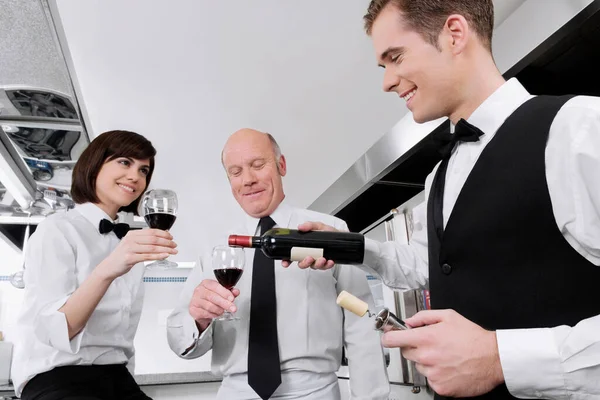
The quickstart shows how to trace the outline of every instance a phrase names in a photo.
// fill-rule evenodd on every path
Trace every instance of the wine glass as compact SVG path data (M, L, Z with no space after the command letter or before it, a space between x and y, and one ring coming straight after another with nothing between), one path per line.
M21 289L25 288L24 275L24 270L20 270L10 275L10 283L16 288Z
M229 290L233 289L241 277L244 268L245 260L245 255L242 248L235 248L227 246L217 246L213 248L212 257L213 271L218 282L224 287ZM232 315L229 311L225 311L223 315L215 320L224 321L239 320L239 318Z
M160 189L152 189L144 194L142 201L142 205L144 217L149 227L167 231L171 228L175 221L178 207L178 201L176 193L172 190ZM173 262L163 259L154 262L145 266L149 269L164 269L177 268L177 264Z
M10 282L12 286L18 289L24 289L25 287L24 275L25 265L25 257L27 250L28 246L28 242L30 235L30 224L31 212L29 211L25 211L28 213L27 222L24 235L22 252L23 258L23 264L22 269L14 273L10 277Z

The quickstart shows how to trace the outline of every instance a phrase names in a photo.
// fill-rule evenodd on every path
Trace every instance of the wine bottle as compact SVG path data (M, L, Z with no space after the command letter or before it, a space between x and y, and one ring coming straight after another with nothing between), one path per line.
M342 264L362 264L364 256L364 236L358 233L342 232L318 231L301 232L297 230L284 228L274 228L267 231L261 236L230 235L228 242L231 247L259 248L268 258L293 261L300 261L309 256L317 259L321 257Z

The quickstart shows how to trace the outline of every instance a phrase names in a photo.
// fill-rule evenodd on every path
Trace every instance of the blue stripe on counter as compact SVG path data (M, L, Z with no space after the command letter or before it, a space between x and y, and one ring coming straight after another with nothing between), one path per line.
M187 278L188 277L145 277L144 276L143 281L149 283L161 283L186 282Z
M186 282L187 277L145 277L144 276L143 281L149 283L179 283ZM9 282L10 280L10 276L8 275L0 275L0 282L3 281Z

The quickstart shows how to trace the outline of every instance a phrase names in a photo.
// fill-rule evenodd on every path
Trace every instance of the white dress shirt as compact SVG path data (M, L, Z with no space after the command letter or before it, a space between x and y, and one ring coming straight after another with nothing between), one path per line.
M346 346L349 362L351 399L387 399L389 386L379 334L374 329L373 321L344 311L336 303L337 294L344 289L372 305L373 301L365 274L358 269L347 266L338 266L327 271L282 267L281 262L275 260L278 338L283 382L272 398L282 395L290 396L285 398L305 398L302 394L326 387L333 377L337 391L337 381L335 374L341 365L342 345ZM167 327L169 344L174 352L184 358L195 358L203 355L212 348L212 368L214 373L224 376L223 386L218 398L236 400L257 398L255 393L247 384L248 343L251 287L253 266L254 249L245 249L246 262L243 274L236 287L240 289L240 295L235 301L238 310L235 314L241 320L233 321L213 321L199 338L196 325L188 309L193 290L204 279L214 279L210 254L203 256L202 263L190 273L177 308L169 315ZM341 220L331 216L281 204L271 216L278 227L296 228L300 223L307 221L321 221L341 229L347 229L346 224ZM256 235L259 219L246 216L244 224L227 233ZM227 236L223 234L222 243L227 243ZM306 398L315 399L320 398L313 394Z
M600 180L597 175L600 170L600 97L578 96L568 101L559 111L551 126L545 154L547 182L556 224L569 244L594 265L600 266ZM512 395L519 398L584 399L600 399L600 315L582 321L574 327L563 326L533 329L497 330L497 341L506 384ZM455 147L448 166L443 202L444 227L447 222L462 187L481 153L510 114L532 97L514 77L501 86L469 117L468 122L485 132L478 142L462 143ZM427 286L428 276L427 223L427 200L413 210L414 230L410 245L406 246L391 242L379 243L367 239L364 269L374 272L390 287L405 289ZM437 168L427 177L425 185L425 198L427 198Z
M143 280L144 267L142 263L135 266L126 274L114 280L92 314L83 330L70 340L65 314L59 311L69 297L88 277L94 268L110 254L120 242L114 233L100 234L98 228L101 219L113 220L95 204L85 203L65 212L52 215L41 222L29 240L25 258L25 287L24 302L19 316L12 370L12 379L18 396L26 383L35 376L59 366L72 365L99 365L128 363L128 368L133 374L134 336L140 319L143 297Z

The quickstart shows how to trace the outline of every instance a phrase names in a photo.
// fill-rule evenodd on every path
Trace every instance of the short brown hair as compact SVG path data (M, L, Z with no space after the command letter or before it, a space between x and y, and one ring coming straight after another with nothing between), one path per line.
M80 156L73 170L71 190L71 195L74 202L80 204L88 202L95 203L99 202L96 192L96 181L101 168L106 162L121 157L125 157L140 160L150 159L149 171L146 177L146 189L150 183L155 163L154 159L156 151L151 142L141 135L134 132L119 130L113 130L101 134L90 143ZM122 207L118 210L138 214L137 210L141 196L128 206Z
M485 47L491 52L492 36L494 25L494 8L492 0L372 0L368 8L367 14L363 17L366 31L370 36L375 21L384 8L391 5L401 12L410 29L418 33L427 41L437 47L439 34L448 17L453 14L461 14L474 29Z

